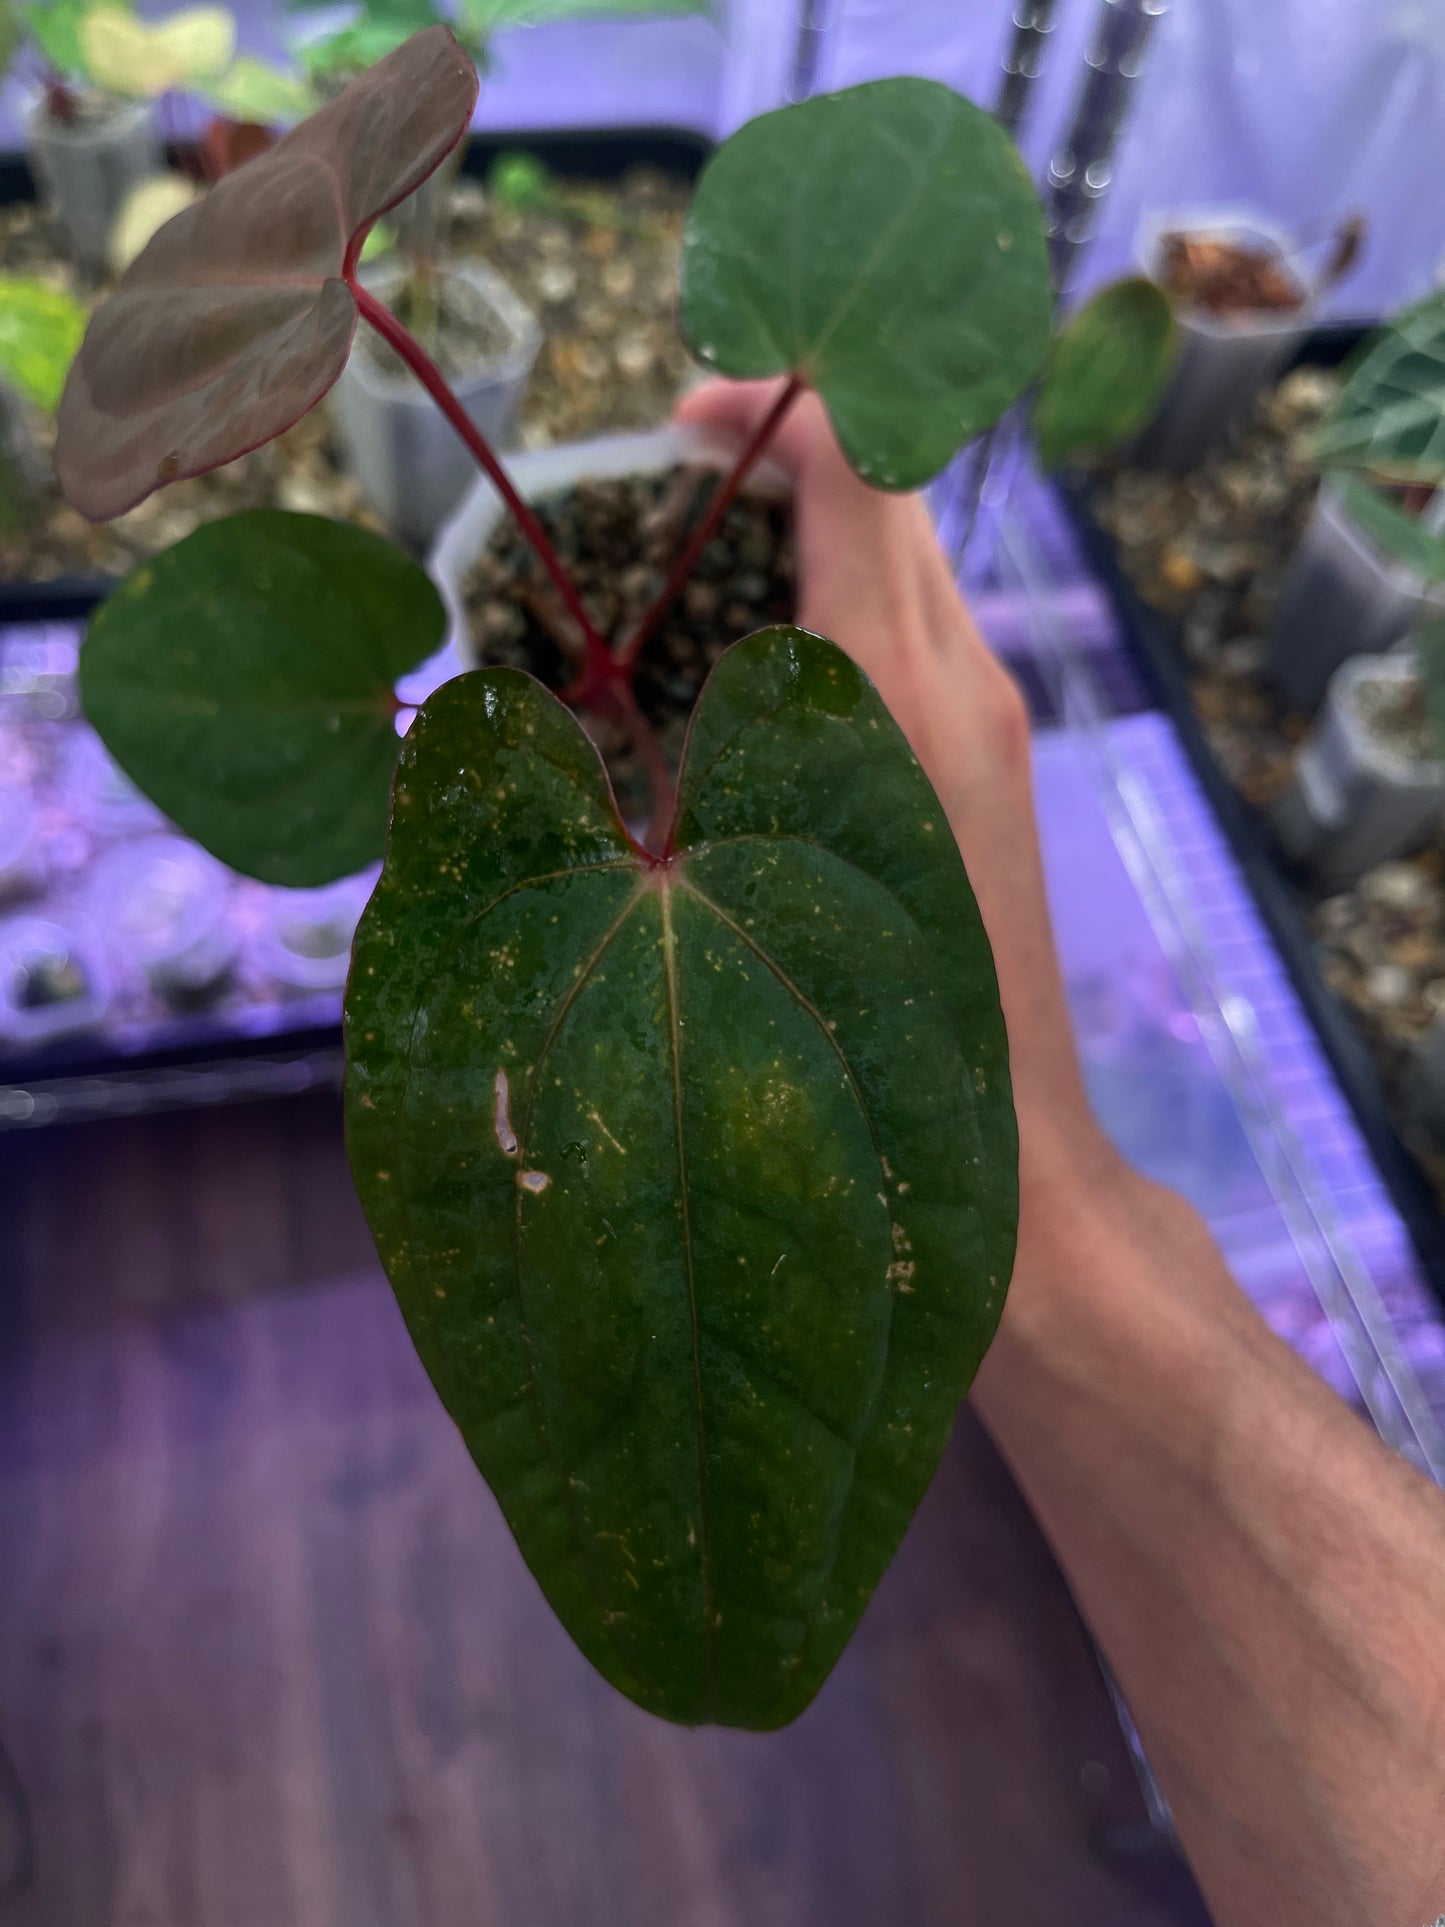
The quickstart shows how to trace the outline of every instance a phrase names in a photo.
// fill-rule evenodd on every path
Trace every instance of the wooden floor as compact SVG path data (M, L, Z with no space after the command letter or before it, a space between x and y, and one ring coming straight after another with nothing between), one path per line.
M1085 1636L1045 1547L985 1437L966 1416L907 1542L837 1673L804 1719L776 1737L675 1730L634 1710L591 1673L552 1618L416 1363L349 1190L334 1105L318 1099L0 1140L0 1744L0 1884L23 1880L0 1909L1 1927L972 1927L1200 1927L1200 1905L1172 1857L1137 1853L1142 1806Z

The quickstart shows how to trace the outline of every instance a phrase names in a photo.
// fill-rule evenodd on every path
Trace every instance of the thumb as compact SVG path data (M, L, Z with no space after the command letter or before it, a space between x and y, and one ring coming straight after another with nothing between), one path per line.
M782 379L743 381L711 380L687 392L676 405L675 420L726 441L743 445L760 426L786 386ZM768 447L766 455L796 479L822 465L846 466L836 446L823 404L815 394L807 391L799 397Z

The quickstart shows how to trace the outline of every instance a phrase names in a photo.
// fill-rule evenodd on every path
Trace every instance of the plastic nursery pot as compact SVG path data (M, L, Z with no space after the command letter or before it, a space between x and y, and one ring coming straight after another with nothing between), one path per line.
M1433 836L1445 810L1445 763L1407 753L1383 730L1374 712L1391 693L1403 694L1419 689L1419 670L1412 655L1353 657L1334 673L1318 719L1298 752L1291 786L1273 807L1272 823L1285 853L1308 870L1321 888L1331 892L1346 888L1377 864L1419 848Z
M1281 590L1268 642L1268 670L1285 697L1295 707L1310 708L1318 703L1333 673L1349 656L1379 654L1404 637L1425 610L1445 611L1445 582L1434 581L1400 557L1390 555L1372 539L1349 511L1350 484L1326 477Z
M159 171L164 161L150 102L118 102L105 114L68 127L54 120L43 98L31 104L25 118L32 164L43 195L62 224L71 258L85 272L97 275L107 270L110 237L118 214L133 187Z
M272 888L263 946L265 964L272 979L289 990L300 992L339 992L345 987L354 932L377 879L377 869L312 889Z
M332 420L352 476L369 504L396 536L423 549L429 546L466 492L477 470L471 455L412 375L398 366L394 372L373 360L364 323L347 364L329 400ZM449 289L462 283L474 304L479 302L504 345L471 374L454 379L451 386L470 418L494 447L509 447L542 335L533 314L503 279L481 263L445 269L440 276L440 299L445 306ZM391 305L405 282L407 270L401 263L385 263L363 275L364 285L382 302Z
M1279 372L1311 326L1311 301L1305 283L1299 282L1301 306L1291 313L1221 318L1175 308L1180 350L1175 374L1155 417L1129 454L1140 465L1182 472L1196 465L1248 412L1260 390ZM1284 263L1293 250L1287 233L1247 211L1214 211L1147 215L1136 235L1136 262L1140 272L1162 285L1163 241L1168 234L1181 233L1246 244L1273 251Z
M571 489L583 481L654 475L678 465L728 468L737 454L692 429L671 425L654 430L614 435L532 451L510 460L507 468L518 491L528 502ZM500 497L485 476L479 478L441 534L428 565L448 607L455 653L465 667L478 667L479 657L465 612L465 585L496 527L507 511ZM789 482L776 465L764 459L749 475L744 493L777 497L787 492Z
M0 1046L18 1049L41 1046L63 1037L94 1029L104 1020L109 1000L109 984L100 958L79 931L54 919L17 914L0 921Z
M118 963L140 966L154 991L177 998L198 998L218 985L231 969L240 942L228 919L232 880L226 869L184 838L164 834L117 846L101 862L93 880L92 905L96 926L104 932Z

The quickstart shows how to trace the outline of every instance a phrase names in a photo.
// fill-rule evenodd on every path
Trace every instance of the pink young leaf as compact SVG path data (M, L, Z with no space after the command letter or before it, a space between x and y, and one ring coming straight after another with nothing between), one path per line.
M317 403L342 373L356 323L356 304L344 277L373 222L428 177L464 134L479 89L476 72L447 27L435 25L413 36L267 152L235 172L159 231L96 313L70 373L59 412L55 465L65 495L87 518L104 521L134 506L165 483L215 469L281 434Z

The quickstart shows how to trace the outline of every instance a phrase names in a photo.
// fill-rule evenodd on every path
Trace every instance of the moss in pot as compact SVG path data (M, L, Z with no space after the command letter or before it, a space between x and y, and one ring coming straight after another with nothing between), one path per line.
M727 375L780 378L772 411L675 548L610 615L579 589L555 540L424 350L357 275L364 234L443 160L470 121L476 77L450 34L435 27L406 42L333 104L163 229L92 323L61 408L58 468L75 504L99 517L279 434L335 383L361 318L396 349L490 478L535 556L542 625L574 673L556 695L518 668L480 667L437 688L398 740L396 683L439 649L446 611L424 572L379 537L319 518L265 512L212 523L133 574L96 616L81 656L82 700L115 758L181 826L234 866L281 887L312 888L385 857L356 939L346 999L348 1147L361 1200L418 1350L550 1602L585 1655L628 1697L665 1718L768 1729L796 1717L828 1677L902 1536L996 1325L1013 1258L1017 1151L1002 1016L989 948L944 811L875 691L826 639L772 626L723 650L693 706L680 768L674 768L638 694L694 572L799 393L816 389L855 472L878 488L918 488L1037 379L1049 347L1052 300L1042 215L1022 163L993 119L935 82L891 79L780 110L744 127L710 161L690 215L681 313L697 354ZM579 712L625 729L651 784L646 834L628 829ZM278 303L274 263L302 229L311 252ZM202 326L224 270L225 334Z

